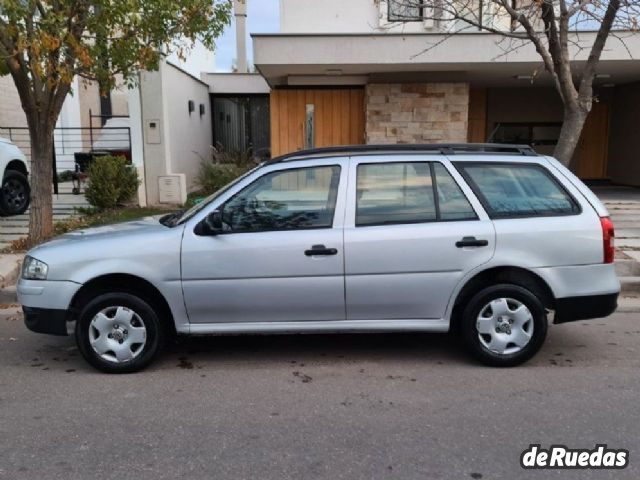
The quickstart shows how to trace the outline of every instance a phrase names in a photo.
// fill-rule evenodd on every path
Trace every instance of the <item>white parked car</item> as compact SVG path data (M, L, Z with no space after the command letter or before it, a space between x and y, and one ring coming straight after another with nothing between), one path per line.
M206 334L423 331L436 332L459 331L471 352L482 362L496 366L512 366L530 359L540 348L547 333L548 318L557 323L607 316L615 310L620 286L614 270L613 226L604 206L586 186L554 158L536 155L528 146L454 145L341 147L298 152L266 162L186 212L71 233L29 251L17 289L28 327L37 332L75 336L81 353L93 366L108 372L132 372L150 364L168 336Z
M28 180L28 174L26 158L19 148L9 140L0 137L0 177L2 182L0 185L0 216L5 216L18 215L24 213L28 208L30 201L30 188Z

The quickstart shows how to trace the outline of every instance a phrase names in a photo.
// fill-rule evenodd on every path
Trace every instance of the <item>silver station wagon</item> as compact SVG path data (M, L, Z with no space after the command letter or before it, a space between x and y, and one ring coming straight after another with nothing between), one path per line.
M461 144L457 145L355 146L300 151L266 162L187 211L144 220L78 231L59 237L28 252L17 289L29 330L60 335L74 334L81 353L92 366L107 372L134 372L150 364L170 335L348 332L457 332L475 358L491 366L515 366L535 355L546 337L548 324L607 316L615 310L620 287L614 271L613 226L603 205L580 180L553 158L538 155L527 145Z

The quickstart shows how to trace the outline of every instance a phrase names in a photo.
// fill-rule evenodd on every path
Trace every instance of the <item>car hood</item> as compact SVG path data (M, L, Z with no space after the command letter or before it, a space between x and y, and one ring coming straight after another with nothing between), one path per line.
M77 230L60 236L44 244L43 246L59 245L64 243L77 242L106 239L113 240L125 237L131 237L140 234L147 234L153 231L165 230L169 228L159 223L160 216L155 217L148 217L133 221L83 229Z

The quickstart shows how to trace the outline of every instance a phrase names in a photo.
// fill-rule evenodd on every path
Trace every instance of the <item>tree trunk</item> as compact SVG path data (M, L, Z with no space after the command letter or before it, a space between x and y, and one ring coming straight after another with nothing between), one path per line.
M29 228L29 245L36 245L51 237L53 228L52 191L53 169L52 163L53 145L53 126L47 125L30 129L31 161L31 173L30 177L31 193Z
M588 112L583 110L578 107L574 109L570 109L568 105L565 105L565 110L563 123L557 144L554 150L554 157L564 165L568 167L580 139L581 134Z

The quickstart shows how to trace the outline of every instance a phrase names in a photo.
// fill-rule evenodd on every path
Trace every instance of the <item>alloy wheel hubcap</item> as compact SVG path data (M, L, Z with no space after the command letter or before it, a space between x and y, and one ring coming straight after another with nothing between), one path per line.
M534 325L533 317L528 307L521 302L511 298L497 298L486 304L481 310L477 318L476 327L481 344L491 352L501 355L507 355L519 352L529 343L532 337Z
M89 331L89 340L93 349L102 359L114 363L122 363L130 361L140 355L144 348L147 339L146 328L142 319L135 311L123 306L110 306L97 313L90 322Z
M2 186L2 192L6 204L15 211L17 211L24 206L26 199L26 190L24 185L20 182L14 179L7 179Z

